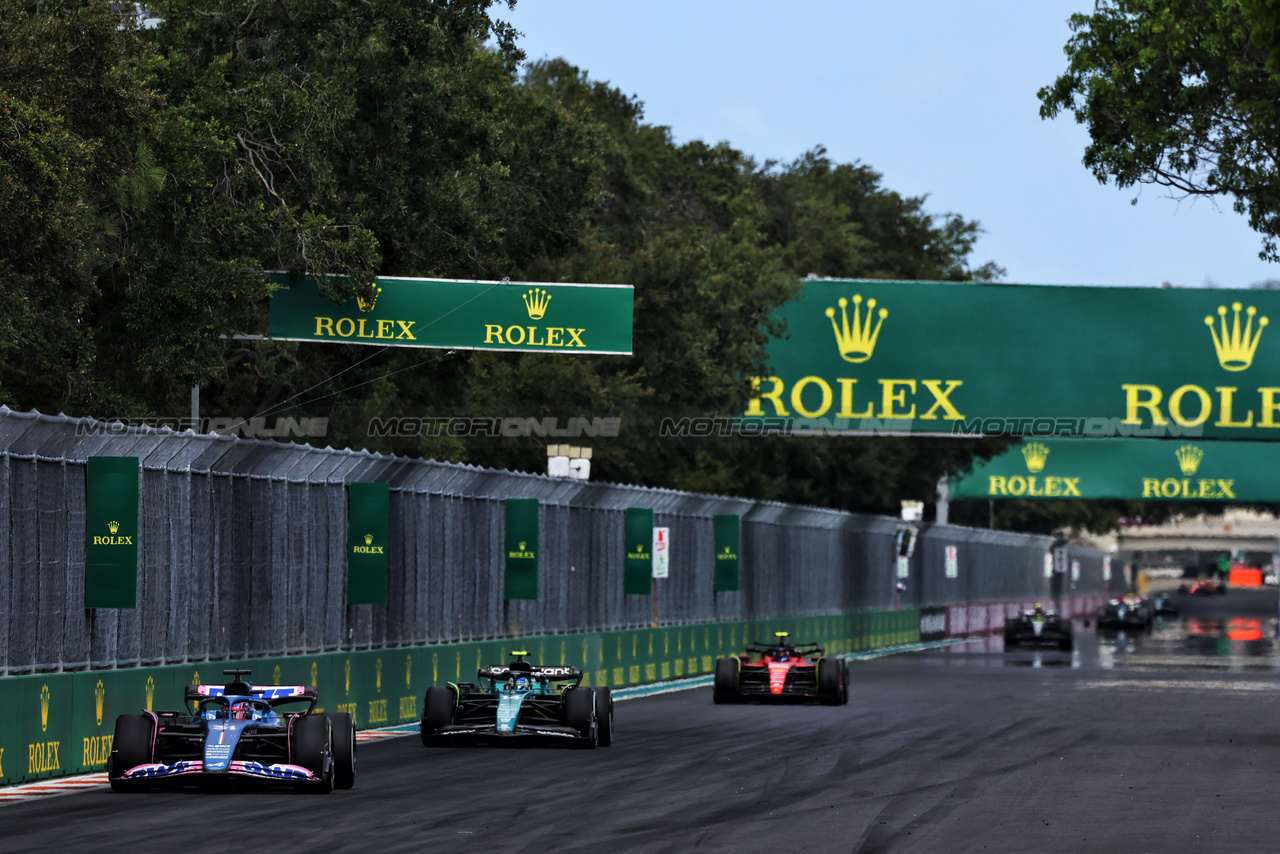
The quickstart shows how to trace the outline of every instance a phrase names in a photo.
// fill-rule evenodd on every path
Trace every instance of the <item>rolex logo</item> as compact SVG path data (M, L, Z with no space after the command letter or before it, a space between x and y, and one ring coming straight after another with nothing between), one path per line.
M314 660L311 664L310 673L310 683L311 687L317 687L318 683L318 664Z
M552 297L545 289L539 288L533 288L523 295L523 300L526 306L528 315L530 319L537 320L541 319L544 315L548 306L549 302Z
M411 686L412 666L412 655L406 655L405 676L406 687Z
M382 662L379 657L375 662L375 668L376 684L375 682L376 691L381 692L382 672Z
M1241 303L1236 302L1231 305L1234 313L1232 325L1228 328L1226 306L1219 306L1220 330L1215 328L1213 316L1205 316L1205 323L1211 333L1219 362L1222 368L1229 371L1243 371L1251 365L1263 328L1268 325L1268 317L1258 317L1256 332L1252 322L1257 311L1254 306L1248 306L1246 322L1242 333L1240 321Z
M372 297L368 299L357 295L357 304L360 311L366 313L371 312L375 307L382 288L375 285Z
M146 694L146 710L152 710L155 687L154 678L149 675L145 686Z
M281 677L282 675L280 666L276 665L273 670L273 684L279 685L281 682Z
M365 534L364 539L366 545L371 545L373 541L373 535L369 534Z
M344 670L344 692L349 694L350 688L350 684L351 664L349 659L345 661Z
M1038 442L1033 442L1022 447L1020 452L1023 454L1029 473L1038 473L1044 468L1050 449Z
M46 684L42 686L39 696L40 698L42 732L47 731L48 722L50 707L50 691L48 685Z
M847 313L848 300L841 298L838 302L841 314L841 322L838 326L834 318L835 308L828 307L824 313L831 321L840 353L845 360L854 363L864 362L871 358L882 325L888 313L887 309L881 308L877 314L874 310L876 303L874 298L867 301L865 320L861 312L862 295L854 295L853 300L855 311L852 325L850 325ZM871 327L873 320L876 321L874 331Z
M118 532L119 528L119 523L116 521L109 521L108 526L109 532L114 535Z
M1193 445L1185 445L1178 448L1175 452L1181 472L1186 475L1191 475L1196 472L1204 454L1203 450Z
M98 680L94 691L95 701L96 724L101 727L104 710L105 690L103 682Z

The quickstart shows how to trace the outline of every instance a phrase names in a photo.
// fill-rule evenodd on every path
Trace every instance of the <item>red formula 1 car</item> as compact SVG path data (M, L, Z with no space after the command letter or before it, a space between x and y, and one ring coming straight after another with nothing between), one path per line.
M824 648L817 644L794 645L788 642L788 632L775 632L776 641L771 644L751 643L746 648L746 653L716 660L713 700L718 704L758 701L817 702L827 705L841 705L848 701L848 665L843 659L826 656Z

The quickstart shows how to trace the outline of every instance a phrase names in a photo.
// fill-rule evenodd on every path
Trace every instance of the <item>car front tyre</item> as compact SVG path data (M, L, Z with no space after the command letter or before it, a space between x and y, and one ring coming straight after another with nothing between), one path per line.
M428 688L424 699L423 712L420 727L421 735L424 746L430 746L434 743L432 737L436 735L445 727L452 725L457 706L457 697L454 689L450 686L433 686Z
M613 702L610 689L606 687L597 687L593 689L595 696L595 707L599 746L608 747L612 745L613 739Z
M356 775L356 744L354 720L349 713L331 713L326 715L330 722L333 741L333 753L334 787L338 789L349 789L353 787Z
M310 781L301 788L305 791L318 794L328 794L334 789L333 735L330 721L326 716L307 714L294 719L291 740L292 763L307 769L319 780Z
M740 660L734 656L729 658L721 658L716 661L714 673L713 702L717 704L733 703L739 701L739 671L741 664Z
M136 792L145 788L145 781L118 779L124 772L135 767L153 762L154 722L151 716L143 714L119 715L116 723L109 762L109 778L112 789L117 792Z

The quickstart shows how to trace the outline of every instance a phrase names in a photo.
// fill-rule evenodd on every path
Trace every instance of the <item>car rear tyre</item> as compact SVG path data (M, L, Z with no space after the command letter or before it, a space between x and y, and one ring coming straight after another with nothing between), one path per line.
M739 701L739 671L741 663L737 657L731 658L721 658L716 661L714 673L713 702L717 704L733 703Z
M355 727L352 715L345 713L331 713L326 715L330 722L333 742L332 747L333 753L334 787L338 789L349 789L353 787L356 775L356 748Z
M420 728L424 747L433 744L432 737L436 735L445 727L452 725L457 706L457 696L452 686L433 686L428 688L424 701L424 710Z
M593 689L595 696L595 707L598 737L598 744L602 747L608 747L612 745L613 715L613 702L610 689L606 687L597 687Z
M109 762L109 776L112 789L118 792L135 792L145 787L145 781L116 779L120 775L132 768L153 762L154 722L151 716L143 714L120 715L116 723Z
M321 794L331 793L334 787L333 740L331 721L325 716L308 714L294 719L291 738L292 763L307 769L320 780L310 782L303 787L304 791Z
M840 658L841 668L841 681L842 687L840 705L847 704L849 696L849 669L847 660Z
M837 705L841 704L842 682L842 669L840 659L824 658L818 662L817 673L817 683L819 698L825 705Z
M593 749L597 746L599 738L595 695L591 688L575 687L567 690L564 695L564 713L566 725L578 732L580 736L577 746L587 749Z

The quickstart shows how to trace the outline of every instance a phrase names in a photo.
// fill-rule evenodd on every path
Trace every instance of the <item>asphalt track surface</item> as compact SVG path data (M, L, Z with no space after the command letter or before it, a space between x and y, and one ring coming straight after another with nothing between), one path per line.
M357 787L325 796L284 793L211 794L197 791L120 796L105 788L0 807L0 851L322 851L677 852L694 850L756 852L1067 852L1276 851L1276 789L1280 781L1280 663L1271 616L1255 613L1231 623L1229 602L1213 602L1221 617L1172 622L1149 635L1115 637L1080 628L1074 653L1004 651L1000 638L851 664L853 690L847 707L714 706L708 687L617 703L615 746L596 750L424 749L414 736L360 745Z

